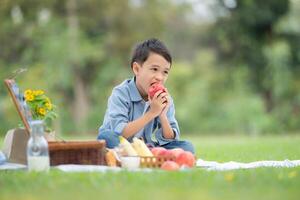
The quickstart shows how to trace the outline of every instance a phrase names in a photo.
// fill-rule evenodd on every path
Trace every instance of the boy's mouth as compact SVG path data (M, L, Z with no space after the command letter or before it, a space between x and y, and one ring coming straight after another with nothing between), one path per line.
M161 84L158 82L154 82L149 85L152 86L156 84Z

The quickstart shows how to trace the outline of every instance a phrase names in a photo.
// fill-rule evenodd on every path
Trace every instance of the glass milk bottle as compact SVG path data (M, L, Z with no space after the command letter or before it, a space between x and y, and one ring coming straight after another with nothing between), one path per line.
M35 121L31 121L30 125L31 129L31 134L27 144L27 158L28 170L31 171L49 171L50 165L48 148L48 144L44 136L44 130L43 121L39 120L33 120Z

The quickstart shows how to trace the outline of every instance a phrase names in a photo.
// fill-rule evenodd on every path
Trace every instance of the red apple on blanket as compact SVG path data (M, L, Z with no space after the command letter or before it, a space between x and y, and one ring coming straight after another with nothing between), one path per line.
M162 147L155 147L151 149L152 154L157 157L174 157L174 156L171 150L166 149Z
M166 92L166 90L164 86L160 84L156 83L158 84L155 84L151 85L148 91L149 96L151 100L152 100L156 92L160 91L162 92Z
M195 156L190 152L185 151L185 152L180 153L176 159L176 163L180 166L184 166L192 168L195 164Z
M172 161L166 161L162 164L161 169L169 171L175 171L180 169L180 167L176 162Z
M173 152L172 154L171 150L165 149L163 150L161 150L158 155L158 156L165 157L173 157Z
M151 149L151 151L154 156L158 156L160 154L162 154L160 153L166 150L166 149L162 147L155 147Z
M180 154L184 152L184 150L180 148L175 148L171 150L170 150L172 154L176 159L179 155Z

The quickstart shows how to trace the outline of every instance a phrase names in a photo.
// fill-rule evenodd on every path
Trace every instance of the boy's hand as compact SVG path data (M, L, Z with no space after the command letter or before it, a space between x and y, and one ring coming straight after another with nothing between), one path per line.
M165 98L165 102L166 104L161 113L159 116L160 117L166 117L167 112L170 106L170 100L168 91L165 87L166 92L163 92L166 94L164 98Z
M164 109L166 108L169 103L168 97L168 93L167 92L157 91L151 101L150 97L148 98L150 102L150 108L149 112L151 112L155 117L166 113L166 112L169 109ZM165 112L164 110L166 110Z

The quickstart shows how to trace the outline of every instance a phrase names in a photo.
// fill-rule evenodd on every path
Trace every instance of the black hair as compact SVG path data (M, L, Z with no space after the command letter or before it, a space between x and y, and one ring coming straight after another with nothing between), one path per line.
M152 52L160 55L166 59L171 65L172 63L172 58L170 53L166 46L165 47L164 43L159 40L155 38L151 38L140 43L138 43L134 49L131 61L131 69L132 67L134 62L136 62L140 64L142 64L147 60L150 53Z

